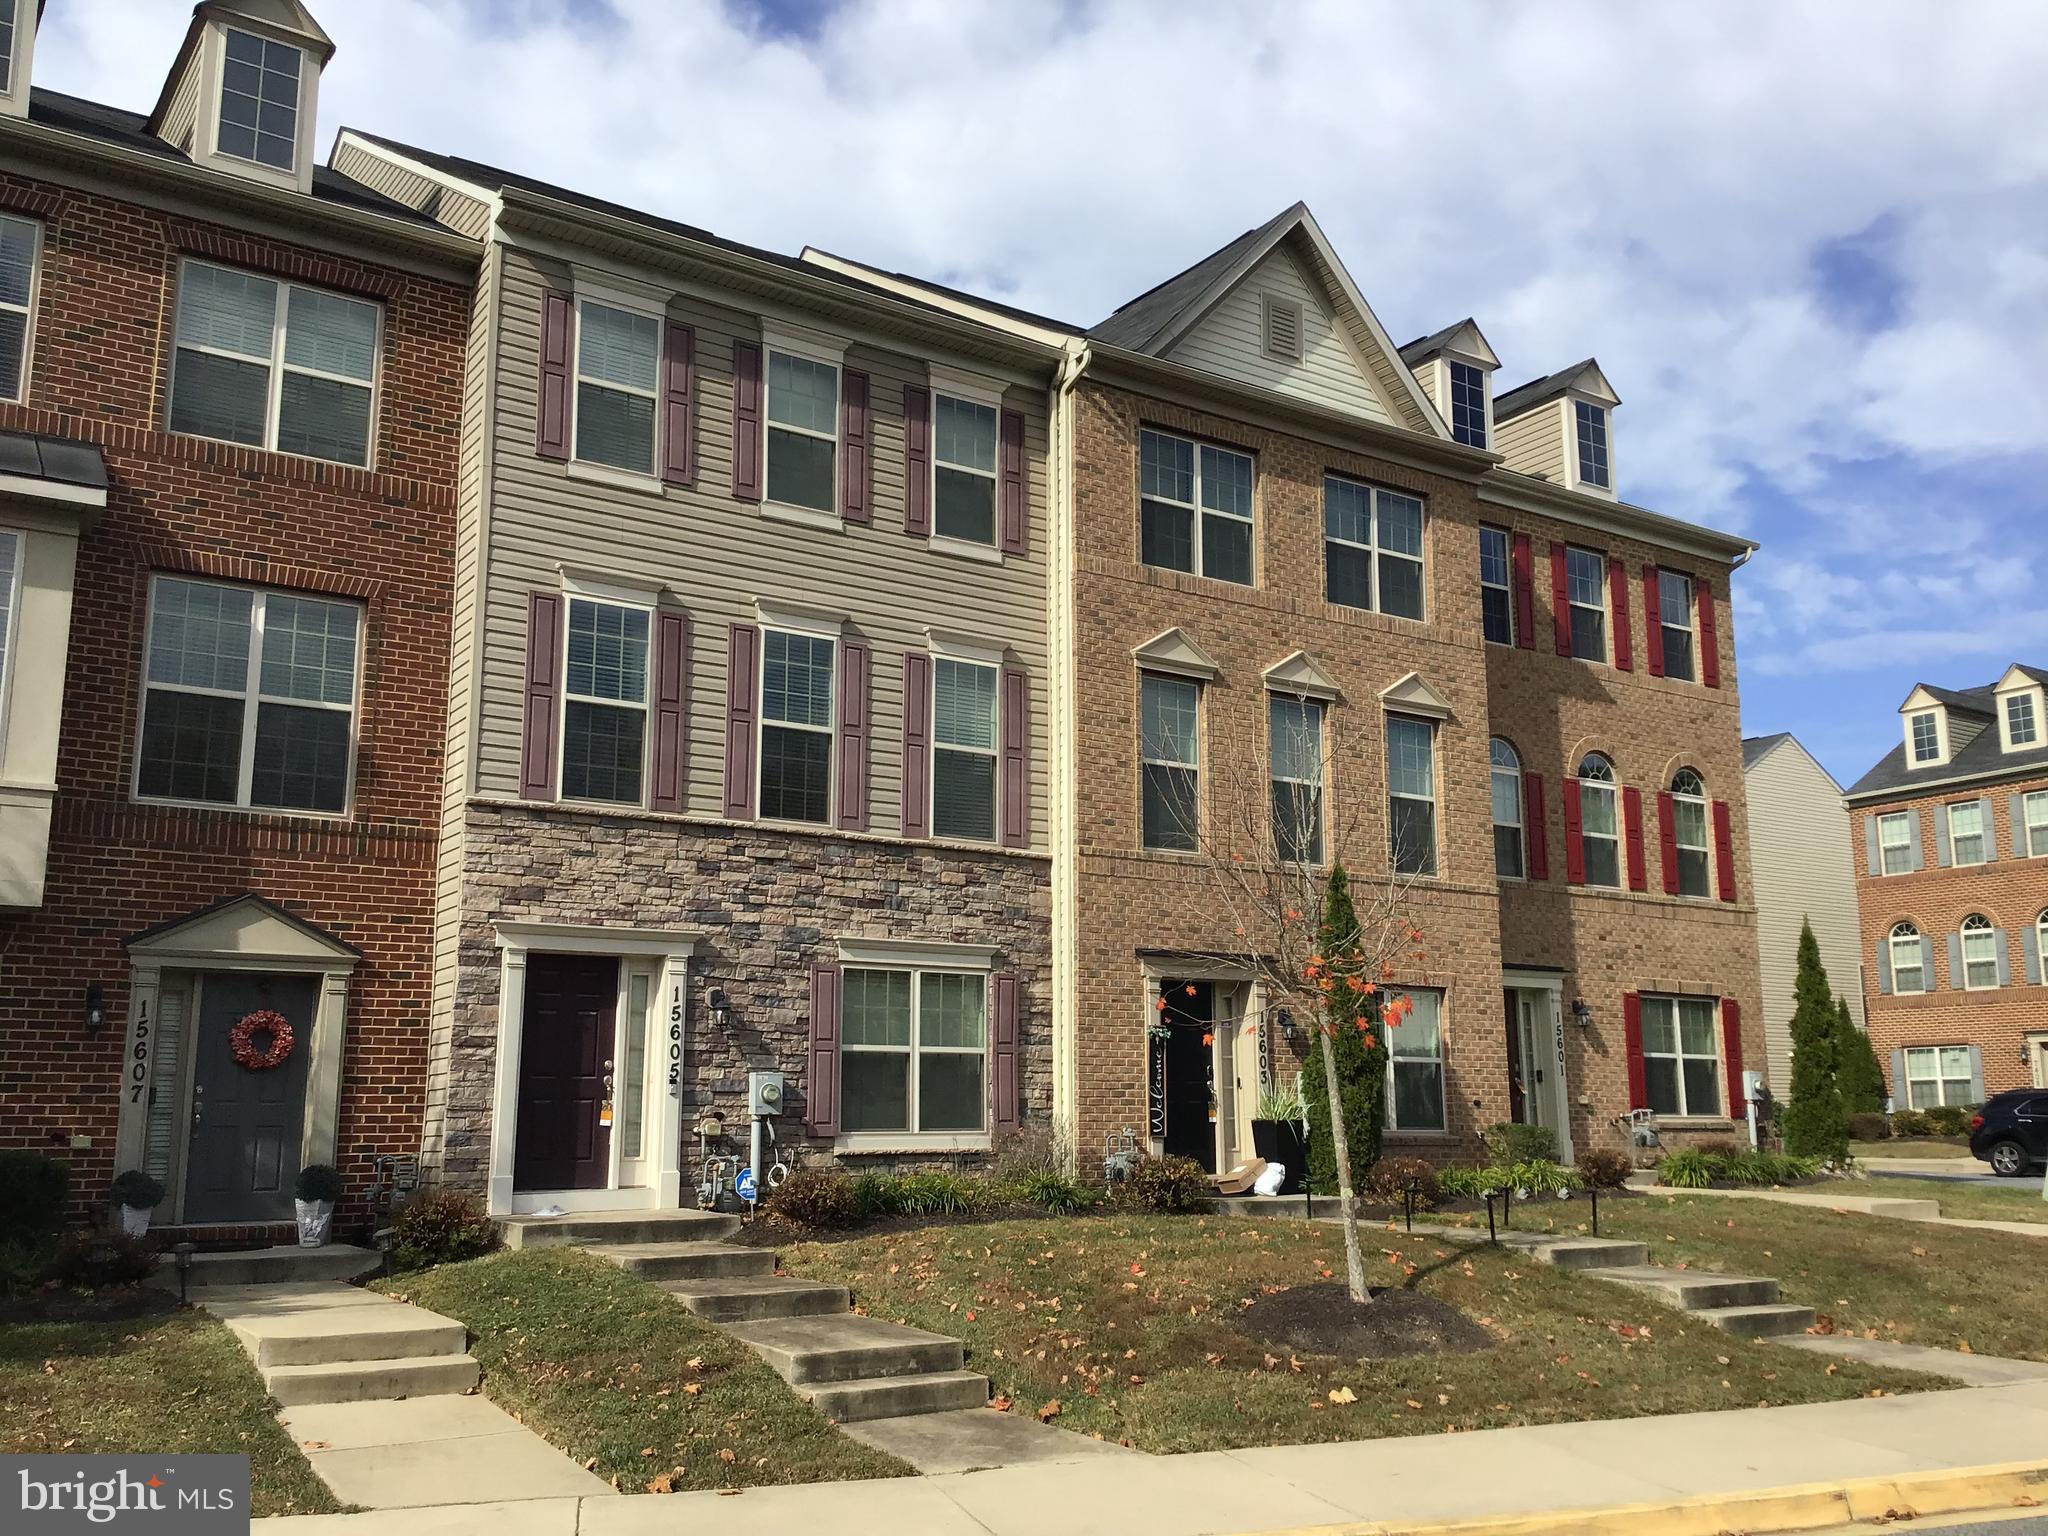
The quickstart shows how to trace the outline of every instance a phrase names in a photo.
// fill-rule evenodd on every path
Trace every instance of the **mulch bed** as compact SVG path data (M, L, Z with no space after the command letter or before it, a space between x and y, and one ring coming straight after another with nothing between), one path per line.
M1331 1282L1295 1287L1264 1296L1235 1315L1234 1326L1256 1340L1317 1354L1360 1359L1381 1359L1423 1355L1474 1353L1490 1347L1494 1339L1484 1328L1441 1299L1402 1288L1371 1288L1369 1304L1355 1303L1344 1284Z

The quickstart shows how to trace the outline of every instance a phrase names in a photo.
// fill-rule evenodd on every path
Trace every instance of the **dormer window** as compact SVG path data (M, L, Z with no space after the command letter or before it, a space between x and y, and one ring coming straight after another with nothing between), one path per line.
M1447 360L1452 436L1457 442L1481 449L1488 447L1486 374L1483 369L1461 361Z
M2006 746L2008 750L2039 744L2040 738L2036 698L2030 691L2008 695L2004 701L2004 722L2006 730Z
M29 104L33 55L39 10L34 0L0 0L0 114L26 116Z
M295 47L231 27L225 29L224 58L217 144L220 153L292 173L296 166L302 52Z
M1606 408L1584 400L1574 400L1579 481L1585 485L1606 489L1610 488L1610 473L1607 416Z
M1939 722L1937 714L1931 710L1914 714L1909 721L1911 761L1916 765L1938 762L1941 757Z
M13 77L16 37L16 23L12 0L0 0L0 93L11 92L14 82Z

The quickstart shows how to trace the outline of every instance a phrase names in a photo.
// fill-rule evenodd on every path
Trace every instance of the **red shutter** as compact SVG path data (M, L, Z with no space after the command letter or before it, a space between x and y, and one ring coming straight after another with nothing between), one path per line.
M1610 603L1614 636L1614 665L1620 671L1633 671L1632 629L1627 572L1624 561L1610 556L1609 567Z
M1664 892L1674 895L1679 893L1678 853L1675 838L1675 806L1671 793L1659 791L1657 798L1660 859Z
M1721 1003L1722 1026L1724 1039L1724 1054L1728 1079L1729 1115L1735 1119L1746 1119L1746 1098L1743 1085L1744 1060L1741 1033L1741 1013L1739 1003L1733 998L1722 998Z
M1568 777L1563 780L1563 804L1566 878L1571 885L1585 884L1585 875L1580 782L1577 778Z
M663 611L656 614L654 689L649 807L656 811L679 812L683 810L687 723L688 621L683 613Z
M807 1131L814 1135L836 1135L839 1127L841 972L838 964L819 960L810 966L809 1045L805 1106Z
M762 385L762 352L758 344L736 339L733 346L733 406L732 493L735 499L758 502L763 496Z
M1022 667L1006 666L1002 668L999 719L1001 755L1000 810L1000 843L1007 847L1025 847L1029 841L1029 741L1028 676Z
M838 698L836 821L839 830L868 831L869 770L870 648L859 642L844 642L841 646Z
M1623 998L1624 1043L1629 1090L1629 1105L1631 1109L1647 1109L1648 1105L1642 1038L1641 1005L1639 993L1627 992Z
M1567 554L1565 545L1553 543L1551 549L1554 643L1557 654L1568 657L1573 654L1569 599Z
M1646 665L1650 676L1661 677L1665 675L1661 614L1661 588L1659 567L1647 564L1643 569L1643 595L1645 608L1646 638Z
M1716 688L1720 686L1719 653L1715 599L1713 589L1708 579L1701 577L1695 583L1697 607L1699 649L1701 654L1700 677L1705 687Z
M756 796L757 708L760 638L757 626L734 624L729 629L724 804L724 814L732 819L753 820L755 813Z
M1726 801L1715 800L1712 805L1713 840L1720 900L1733 903L1737 898L1731 816L1729 805Z
M866 526L870 521L871 420L869 406L869 376L864 372L845 370L843 374L841 401L841 445L839 507L842 521Z
M520 798L551 801L557 798L558 735L560 716L561 658L564 600L559 592L537 590L530 591L519 785Z
M1517 533L1513 537L1512 576L1515 619L1516 645L1523 649L1535 649L1535 633L1533 599L1533 556L1530 535Z
M569 458L570 378L574 331L573 301L569 295L552 291L543 293L536 428L536 454L555 461Z
M1024 442L1025 423L1022 413L1006 409L1001 412L999 454L1000 484L999 522L1002 553L1022 555L1028 553L1028 526Z
M1527 852L1528 878L1535 881L1548 880L1547 835L1547 808L1544 798L1544 781L1541 775L1525 774L1523 780L1524 821Z
M991 1123L995 1133L1012 1132L1019 1128L1019 976L1013 972L998 972L991 977L992 1060L991 1081Z
M923 538L930 533L930 477L929 454L931 398L928 389L910 384L905 388L904 409L906 493L905 500L905 533Z
M694 329L671 322L666 325L663 382L663 478L666 483L687 486L693 481L695 467L694 442L695 405L694 398Z
M905 653L903 673L903 743L901 777L901 834L906 837L923 838L929 836L931 675L931 657L913 650Z
M1642 796L1639 788L1628 786L1622 789L1621 801L1628 885L1631 890L1641 891L1647 889L1643 824Z

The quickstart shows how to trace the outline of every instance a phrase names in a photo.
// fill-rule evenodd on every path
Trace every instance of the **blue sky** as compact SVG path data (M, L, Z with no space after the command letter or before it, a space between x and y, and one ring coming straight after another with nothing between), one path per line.
M2048 117L2040 105L2048 42L2037 4L1723 0L1685 7L1591 0L1413 5L1053 0L314 0L339 50L323 81L321 138L347 123L494 162L786 250L808 243L935 277L1086 322L1300 197L1307 200L1397 341L1473 314L1503 359L1502 388L1595 354L1625 402L1615 420L1615 475L1629 500L1759 539L1765 549L1735 582L1746 730L1795 730L1840 779L1853 780L1897 739L1895 708L1915 681L1980 684L2016 658L2048 664ZM38 82L141 110L153 102L190 10L169 0L50 0L37 59Z

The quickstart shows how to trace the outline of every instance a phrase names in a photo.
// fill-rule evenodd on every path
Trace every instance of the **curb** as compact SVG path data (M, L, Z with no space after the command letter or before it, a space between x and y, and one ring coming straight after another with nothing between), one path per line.
M1934 1515L1977 1513L2048 1504L2048 1461L2031 1461L1946 1471L1795 1486L1675 1501L1422 1524L1363 1522L1265 1531L1255 1536L1725 1536L1731 1532L1775 1533L1820 1530L1866 1521L1885 1523Z

